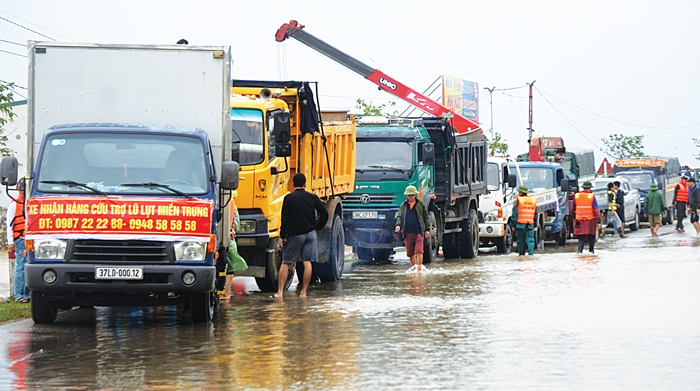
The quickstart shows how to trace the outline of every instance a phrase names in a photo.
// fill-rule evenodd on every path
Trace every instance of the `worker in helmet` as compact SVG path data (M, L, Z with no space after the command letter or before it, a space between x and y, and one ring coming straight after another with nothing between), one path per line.
M529 191L526 185L522 185L517 188L519 194L514 204L510 224L511 228L515 231L517 242L517 246L519 255L525 255L525 250L530 255L534 255L535 239L534 234L536 211L537 206L534 198L528 195Z

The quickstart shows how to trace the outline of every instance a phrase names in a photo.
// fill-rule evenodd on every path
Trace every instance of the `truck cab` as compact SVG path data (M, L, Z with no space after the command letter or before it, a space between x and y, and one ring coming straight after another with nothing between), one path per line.
M394 248L403 244L394 233L395 216L401 204L405 199L403 193L407 185L414 185L420 192L419 196L429 205L429 201L434 191L434 168L424 150L433 148L427 130L417 121L389 119L385 117L364 117L357 120L356 182L354 191L346 196L343 218L345 229L345 244L355 248L359 259L366 260L387 261Z
M487 184L489 193L482 196L479 205L479 212L483 217L483 221L479 225L479 234L482 246L495 245L500 253L509 253L512 246L512 236L508 223L511 216L514 200L517 195L515 191L516 179L509 166L509 159L498 157L489 156L487 166Z

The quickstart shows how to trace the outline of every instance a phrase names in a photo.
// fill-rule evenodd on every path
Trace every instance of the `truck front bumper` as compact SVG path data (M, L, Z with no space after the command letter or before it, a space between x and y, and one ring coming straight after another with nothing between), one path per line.
M503 237L505 234L505 230L506 228L505 223L479 223L479 233L480 237L494 238Z
M399 240L398 235L394 233L396 223L394 217L399 208L389 208L385 209L373 208L362 209L350 208L345 208L343 216L346 241L346 245L351 245L363 248L383 248L387 249L399 246L403 246L403 242ZM368 219L355 219L352 212L375 212L378 216L384 216L384 218Z
M208 292L214 289L216 266L170 265L119 265L71 264L59 263L45 264L35 263L25 265L26 282L29 289L37 291L54 292L109 292L133 294L143 293L172 292ZM116 267L143 267L143 280L95 280L95 266ZM51 284L47 284L43 278L43 274L48 270L53 270L58 278ZM184 284L182 277L185 272L192 272L195 276L194 284L188 285Z

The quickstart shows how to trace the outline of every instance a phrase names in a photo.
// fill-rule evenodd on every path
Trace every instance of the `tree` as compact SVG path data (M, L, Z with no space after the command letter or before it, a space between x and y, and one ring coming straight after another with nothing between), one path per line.
M489 149L489 155L492 156L501 155L507 157L509 156L508 151L508 147L507 140L503 139L501 133L495 132L492 138L488 143Z
M625 159L635 157L640 157L644 155L642 141L644 136L641 135L637 136L627 136L620 134L611 134L606 138L601 139L605 145L604 152L610 156L614 157L616 159Z
M16 116L12 109L11 104L14 100L12 90L14 86L14 83L10 83L6 84L0 83L0 156L12 156L15 153L7 146L8 138L5 134L5 125L13 120Z
M398 115L398 111L394 110L393 113L384 113L384 109L386 108L386 104L382 104L378 106L374 106L371 101L367 102L361 98L356 99L356 108L363 113L357 115L372 116L394 116ZM390 106L396 106L396 102L390 101L388 104Z

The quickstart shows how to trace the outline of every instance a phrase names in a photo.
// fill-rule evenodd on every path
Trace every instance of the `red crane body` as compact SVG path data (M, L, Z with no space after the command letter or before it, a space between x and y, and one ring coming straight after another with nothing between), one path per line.
M453 128L460 134L481 131L479 124L467 118L391 77L379 70L375 69L344 53L302 30L304 26L293 20L282 25L276 34L276 41L281 42L288 38L294 38L331 59L352 70L375 84L381 89L417 107L427 113L436 117L448 117Z

